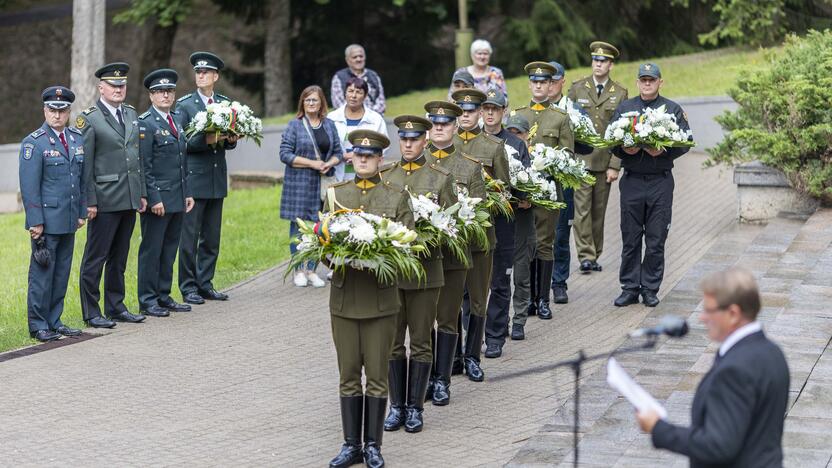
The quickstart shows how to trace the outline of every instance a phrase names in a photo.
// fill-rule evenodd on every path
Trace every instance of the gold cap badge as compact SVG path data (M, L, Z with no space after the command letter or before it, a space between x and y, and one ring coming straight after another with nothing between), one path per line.
M444 108L439 108L436 113L438 115L445 115L445 113Z
M471 97L470 95L466 95L463 100L465 102L471 102Z
M413 123L411 121L407 121L405 124L404 128L409 129L413 129Z
M370 145L370 141L369 139L365 137L361 142L361 143L359 144L368 146Z

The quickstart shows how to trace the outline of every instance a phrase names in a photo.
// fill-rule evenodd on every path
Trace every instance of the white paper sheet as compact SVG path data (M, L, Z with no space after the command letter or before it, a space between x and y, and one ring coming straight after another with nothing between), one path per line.
M667 411L658 401L638 384L631 377L614 358L610 358L607 367L607 381L610 386L622 394L634 407L640 411L651 409L657 412L661 419L667 418Z

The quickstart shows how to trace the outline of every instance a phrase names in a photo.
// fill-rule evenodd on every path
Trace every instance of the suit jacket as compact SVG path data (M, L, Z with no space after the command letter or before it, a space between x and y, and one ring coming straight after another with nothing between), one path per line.
M789 387L789 371L783 352L760 331L752 334L737 342L712 368L705 376L697 389L693 403L691 427L679 427L660 419L652 431L652 440L655 448L663 448L688 456L691 468L720 467L781 467L783 456L781 444Z
M194 199L211 199L226 198L228 190L228 175L226 157L226 150L235 148L237 143L232 144L225 141L221 144L213 146L206 143L205 132L195 134L187 139L188 180ZM180 116L180 122L186 129L198 112L205 111L206 107L197 91L177 99L176 109ZM213 98L216 102L229 101L227 97L215 92Z
M134 107L122 103L124 128L100 101L96 105L84 110L76 120L76 127L82 131L84 140L86 159L84 167L84 177L88 206L97 206L99 212L110 212L128 210L139 210L141 198L147 197L139 149L138 117Z
M148 197L148 206L151 207L162 202L166 213L184 212L185 206L185 198L191 196L187 181L187 169L186 142L183 128L178 121L177 111L170 111L176 127L177 136L173 135L168 120L152 107L139 117L139 131L140 145Z

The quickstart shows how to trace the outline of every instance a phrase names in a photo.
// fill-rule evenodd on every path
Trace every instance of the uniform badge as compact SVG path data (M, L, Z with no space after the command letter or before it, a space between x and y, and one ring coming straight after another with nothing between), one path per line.
M53 137L49 137L49 140L52 145L55 145L56 141L55 140Z
M82 116L78 116L75 121L75 124L78 129L83 129L86 125L86 121Z
M23 145L23 159L26 160L30 160L32 156L34 145L28 143Z
M439 108L437 111L437 115L445 115L445 113L444 108Z
M405 124L404 128L407 129L413 129L413 123L411 121L407 121Z
M463 100L465 102L471 102L471 97L470 95L466 95Z
M84 150L83 146L79 146L81 147L77 147L75 151L75 155L84 155Z
M580 103L584 104L588 104L589 102L589 100L584 98L579 98L576 100Z
M368 138L364 138L361 142L361 145L368 146L370 145L370 142Z

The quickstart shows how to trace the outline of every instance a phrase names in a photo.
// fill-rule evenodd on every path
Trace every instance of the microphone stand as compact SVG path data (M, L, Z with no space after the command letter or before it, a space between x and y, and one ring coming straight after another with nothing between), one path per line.
M654 348L658 340L658 335L654 334L648 334L645 342L636 346L624 347L616 349L610 352L591 355L587 356L582 349L578 351L577 357L547 365L524 370L491 378L490 381L497 381L535 374L563 367L570 367L573 371L575 379L574 382L574 407L573 430L573 466L578 467L579 455L578 440L580 392L579 381L581 374L582 366L585 362L608 358L618 355L623 354L641 351Z

